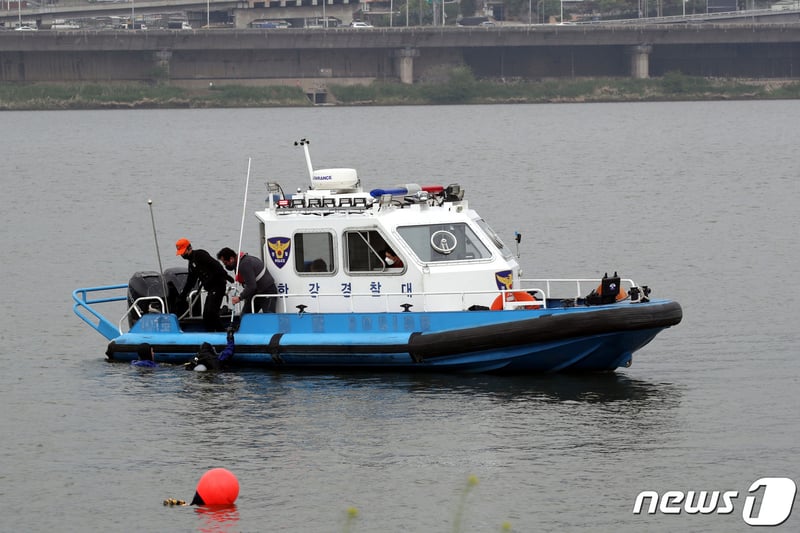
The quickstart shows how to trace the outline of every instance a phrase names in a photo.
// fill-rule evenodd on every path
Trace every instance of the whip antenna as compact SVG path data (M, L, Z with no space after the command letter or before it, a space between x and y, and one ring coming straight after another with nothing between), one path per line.
M246 208L249 185L252 158L248 158L247 174L246 179L241 222L238 246L236 260L236 267L234 275L234 280L238 276L241 252L242 245L243 231L246 212ZM231 321L233 321L234 314L231 312Z
M168 314L169 313L168 300L168 295L166 283L164 276L162 264L158 245L156 228L154 218L152 204L152 200L149 198L147 202L149 207L154 238L154 240L162 286L164 293L164 303L165 307L164 312Z

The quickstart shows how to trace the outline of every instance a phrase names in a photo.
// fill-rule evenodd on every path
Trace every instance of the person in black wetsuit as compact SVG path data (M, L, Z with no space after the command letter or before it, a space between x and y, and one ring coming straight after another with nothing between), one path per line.
M184 364L185 370L204 371L220 371L226 369L235 352L235 342L233 330L230 326L227 330L227 343L225 348L218 354L215 349L209 342L204 342L201 346L197 354L189 361Z
M239 296L233 296L232 303L236 304L243 301L242 314L250 313L252 308L251 303L253 296L265 294L277 294L275 282L265 265L259 258L246 254L242 254L238 261L238 272L235 279L242 284L243 290ZM236 253L230 248L226 247L217 252L217 257L228 271L236 271L237 267ZM255 312L271 313L275 312L276 304L275 298L258 298L255 302Z
M131 366L150 368L158 367L158 364L154 360L154 351L149 343L141 343L137 349L138 359L131 361Z
M176 242L176 254L186 259L189 263L186 283L180 295L181 300L185 301L198 279L207 293L203 314L203 323L206 331L224 331L225 329L220 319L220 310L228 281L233 282L233 278L226 273L222 265L217 261L205 250L192 248L190 241L184 238Z

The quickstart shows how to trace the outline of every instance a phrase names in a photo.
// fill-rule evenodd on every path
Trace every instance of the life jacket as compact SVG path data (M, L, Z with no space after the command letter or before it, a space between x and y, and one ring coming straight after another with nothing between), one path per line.
M235 280L238 283L243 284L243 279L241 275L238 270L241 263L241 259L245 257L248 254L245 252L240 252L239 254L239 258L237 262L237 267L236 271Z
M256 283L262 279L267 271L266 262L265 262L262 270L256 277ZM235 281L243 285L243 279L237 268L237 271L235 277ZM248 254L244 252L240 252L239 257L239 262L243 258Z

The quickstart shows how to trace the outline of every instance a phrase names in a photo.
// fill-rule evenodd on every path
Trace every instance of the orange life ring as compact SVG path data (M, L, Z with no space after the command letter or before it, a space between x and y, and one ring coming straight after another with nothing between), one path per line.
M490 307L491 310L503 310L504 308L503 295L505 295L505 301L510 302L536 302L537 300L529 293L522 291L514 291L510 292L502 293L495 298ZM540 303L535 304L522 306L521 309L538 309L542 307Z

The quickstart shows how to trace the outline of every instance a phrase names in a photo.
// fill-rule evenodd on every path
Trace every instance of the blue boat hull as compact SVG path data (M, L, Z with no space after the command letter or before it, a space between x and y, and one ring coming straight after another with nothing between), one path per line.
M662 330L680 322L683 310L676 302L661 300L634 304L628 303L589 307L551 308L541 310L350 314L248 314L243 317L236 335L236 351L231 366L307 370L331 369L418 372L486 372L514 374L567 371L610 371L630 364L634 352L647 344ZM175 315L147 314L140 319L129 332L112 340L106 353L110 360L129 361L136 358L138 346L145 341L153 346L159 363L183 364L192 357L204 341L220 349L225 345L225 333L182 332Z

